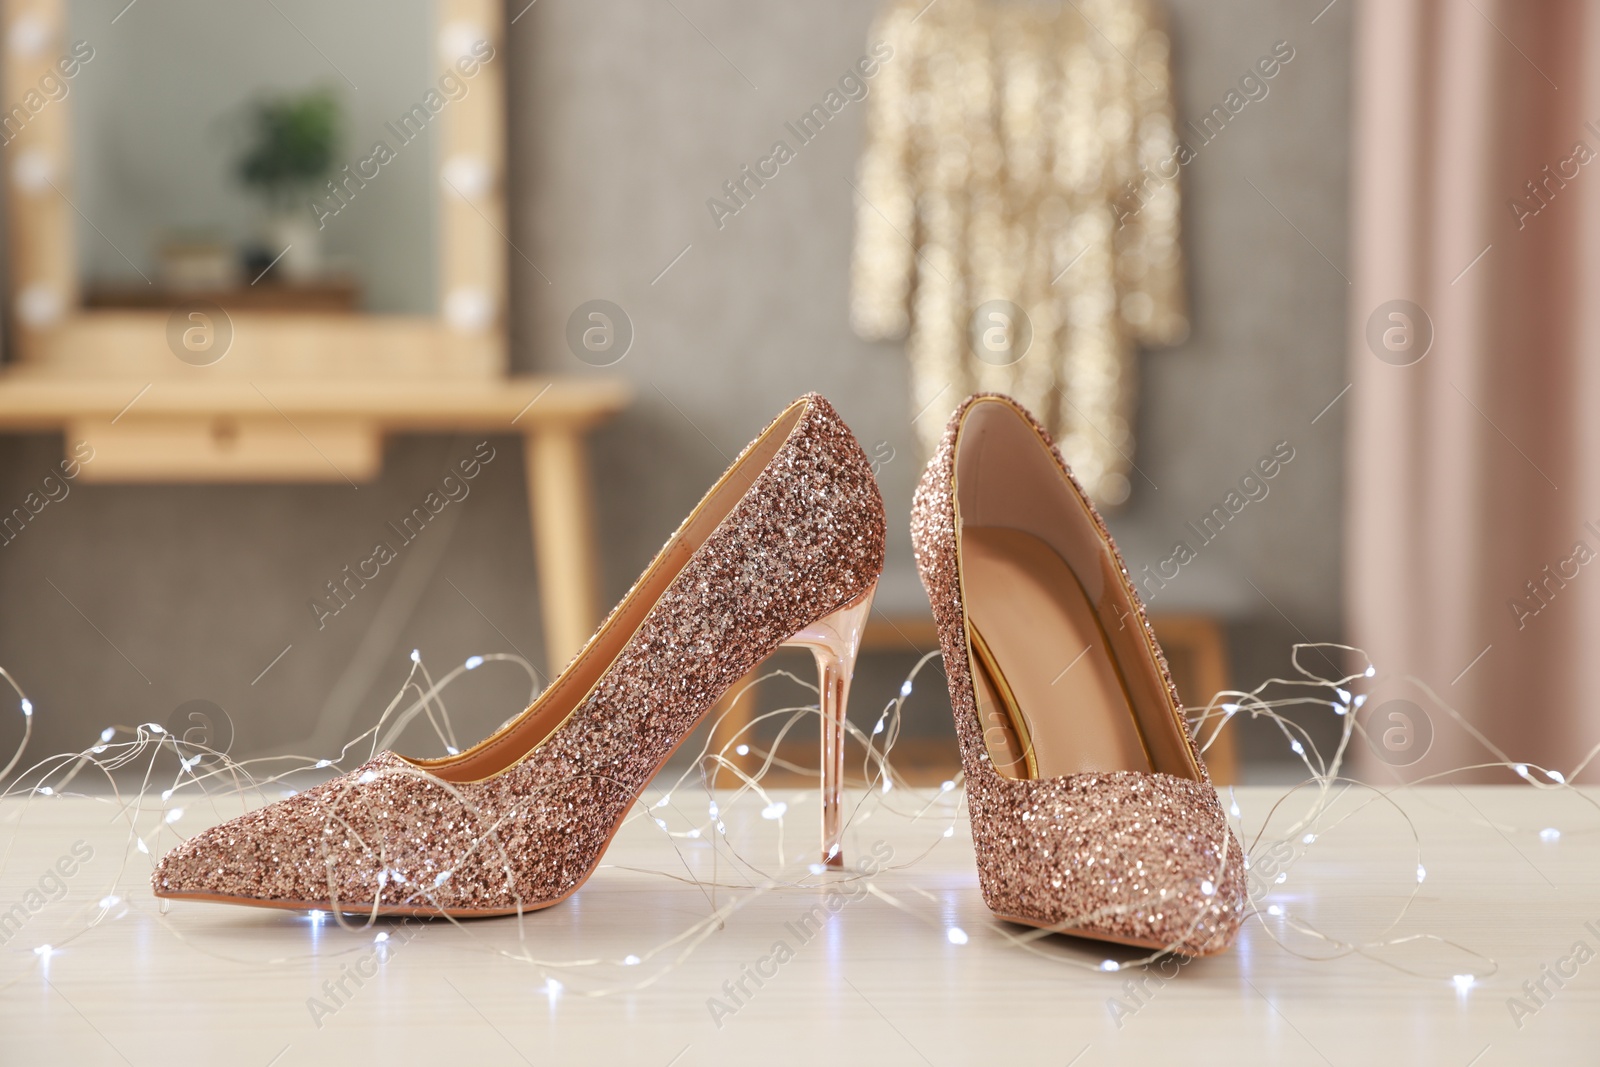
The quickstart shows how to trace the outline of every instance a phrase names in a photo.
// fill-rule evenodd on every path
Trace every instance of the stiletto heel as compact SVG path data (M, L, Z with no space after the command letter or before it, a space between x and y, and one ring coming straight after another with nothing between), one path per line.
M850 684L876 587L875 582L861 597L801 630L784 643L784 647L804 647L812 651L818 669L821 728L820 760L821 796L822 862L829 867L843 867L842 842L845 723Z
M351 911L369 914L466 917L516 914L559 903L583 885L645 786L729 688L785 643L810 647L819 665L823 727L824 853L838 863L845 699L871 597L884 563L884 514L870 462L831 404L812 394L794 403L753 442L696 507L588 643L528 708L469 750L439 759L409 759L387 751L341 776L197 834L164 856L152 878L160 897L284 908Z

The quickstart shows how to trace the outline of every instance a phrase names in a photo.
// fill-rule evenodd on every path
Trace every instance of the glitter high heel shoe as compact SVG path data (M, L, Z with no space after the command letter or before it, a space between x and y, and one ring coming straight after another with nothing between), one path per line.
M937 622L964 767L982 892L989 907L1004 919L1085 937L1197 956L1224 950L1238 931L1246 895L1243 857L1206 772L1142 605L1107 529L1038 422L1010 398L979 394L958 407L916 493L911 526L917 561Z
M581 652L530 707L474 748L442 760L411 760L386 752L343 776L205 831L168 852L152 875L159 897L287 908L398 915L498 916L550 906L572 894L588 878L630 807L664 762L730 685L785 643L813 649L820 667L823 717L824 858L839 865L843 719L850 675L884 555L884 510L868 460L830 403L809 395L794 403L753 442L687 518Z

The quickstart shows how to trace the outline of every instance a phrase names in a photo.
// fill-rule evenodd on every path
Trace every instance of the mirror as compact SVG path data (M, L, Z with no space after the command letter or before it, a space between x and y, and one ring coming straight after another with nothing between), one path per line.
M214 380L261 377L496 376L504 374L503 58L498 45L502 13L489 0L269 0L268 4L190 0L38 0L7 5L7 98L21 102L0 123L9 152L13 350L30 371L100 378L181 376L202 365ZM226 338L225 352L185 350L196 339Z
M309 0L275 0L272 4L170 0L132 8L116 23L116 38L92 47L108 24L104 0L68 0L68 38L90 44L75 83L71 134L80 292L87 307L144 307L202 294L218 302L292 310L327 310L432 315L436 310L436 139L426 136L433 114L422 102L433 85L430 0L353 0L335 5ZM471 78L449 77L452 97L470 94ZM382 165L367 162L380 142L387 148ZM328 187L335 177L343 177L342 200Z

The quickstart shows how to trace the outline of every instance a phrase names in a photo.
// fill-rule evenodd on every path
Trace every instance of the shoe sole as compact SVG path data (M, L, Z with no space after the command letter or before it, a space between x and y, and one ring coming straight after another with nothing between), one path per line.
M1194 958L1199 958L1219 954L1226 951L1226 946L1208 952L1192 953L1180 952L1168 945L1140 939L1121 937L1100 932L1045 923L1035 920L993 912L997 917L1004 921L1086 940L1116 944L1121 946L1174 954Z

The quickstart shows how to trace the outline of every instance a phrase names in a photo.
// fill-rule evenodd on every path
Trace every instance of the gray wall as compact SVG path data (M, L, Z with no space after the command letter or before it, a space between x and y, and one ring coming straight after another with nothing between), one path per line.
M534 5L509 30L513 240L550 283L513 253L514 346L521 371L592 373L565 348L566 318L584 300L612 299L630 314L638 338L615 372L635 383L637 405L594 440L607 599L619 596L732 454L794 395L812 388L832 397L868 449L894 450L879 472L892 523L888 606L916 603L905 518L919 469L901 351L852 337L844 313L861 111L854 104L719 233L704 204L725 179L754 159L862 53L872 11L864 4L604 3ZM1291 42L1297 57L1184 172L1194 329L1184 346L1146 355L1134 497L1111 521L1136 570L1163 557L1275 442L1289 441L1296 459L1159 595L1157 609L1213 611L1229 619L1241 681L1280 669L1295 636L1338 638L1341 406L1310 422L1342 387L1350 6L1337 4L1312 26L1320 2L1179 0L1171 4L1181 113L1208 111L1277 39ZM407 595L382 609L380 588L318 632L304 600L369 543L383 519L408 507L470 442L419 438L393 448L382 483L371 488L78 488L0 555L0 662L19 673L42 707L40 752L77 744L106 721L161 717L186 698L211 698L240 720L241 746L306 737L375 620L389 626L368 641L375 666L343 681L335 707L372 716L403 674L410 647L443 664L477 651L539 648L520 466L510 441L476 486L436 564L418 554ZM516 706L521 681L480 671L457 702L465 732L488 730ZM2 499L16 499L55 459L55 442L33 439L3 443ZM289 642L295 648L254 687L248 682ZM102 638L44 579L52 579L106 636ZM114 641L150 680L148 685L110 645ZM888 691L860 695L877 706Z

